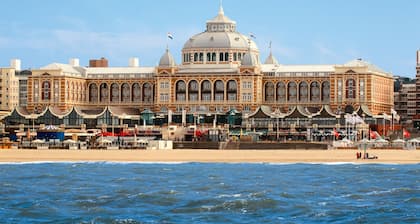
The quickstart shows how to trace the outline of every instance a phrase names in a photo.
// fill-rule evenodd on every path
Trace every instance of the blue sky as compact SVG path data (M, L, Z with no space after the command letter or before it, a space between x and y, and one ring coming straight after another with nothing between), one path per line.
M216 16L219 6L219 0L194 1L190 0L167 1L162 0L146 1L136 0L76 0L68 1L46 0L3 0L1 4L2 12L0 16L0 67L8 66L11 58L21 58L23 68L37 68L53 62L67 63L70 57L80 58L81 65L87 65L90 58L108 57L110 66L127 66L129 57L139 57L141 66L156 66L168 43L172 53L179 64L182 45L193 35L205 30L205 21ZM237 22L238 31L245 34L254 33L262 61L267 57L269 41L272 41L273 53L281 64L341 64L356 58L362 58L394 74L411 77L415 77L416 50L420 49L420 1L412 0L401 1L387 0L355 0L349 1L311 0L280 1L276 0L223 0L223 6L226 15ZM175 40L167 41L166 32L172 32Z

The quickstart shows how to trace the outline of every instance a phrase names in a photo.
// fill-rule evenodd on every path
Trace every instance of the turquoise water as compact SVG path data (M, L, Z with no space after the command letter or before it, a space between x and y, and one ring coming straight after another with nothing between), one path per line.
M0 164L0 223L420 223L420 165L366 165L344 164L255 164L191 163L171 164L117 163L32 163L27 164Z

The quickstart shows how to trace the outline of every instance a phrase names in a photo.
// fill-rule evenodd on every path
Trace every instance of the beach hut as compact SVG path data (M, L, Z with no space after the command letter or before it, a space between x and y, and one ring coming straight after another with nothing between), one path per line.
M63 145L64 144L68 146L68 149L78 149L78 142L71 139L66 139L68 140L63 141Z
M392 141L392 147L403 148L405 144L405 140L401 139L396 139Z
M32 140L32 144L34 144L35 145L37 149L48 149L49 147L48 148L48 143L44 142L46 141L42 139L37 139L33 141Z
M37 139L33 141L32 142L32 143L37 144L45 143L45 140L41 139Z
M386 140L382 138L378 138L380 139L376 139L374 143L374 146L377 147L387 147L389 144L390 143Z
M353 142L350 140L346 138L343 139L338 141L334 141L333 143L333 147L336 148L343 147L341 148L351 147L353 146Z
M414 138L407 141L407 149L418 149L416 148L420 147L420 139L416 138Z

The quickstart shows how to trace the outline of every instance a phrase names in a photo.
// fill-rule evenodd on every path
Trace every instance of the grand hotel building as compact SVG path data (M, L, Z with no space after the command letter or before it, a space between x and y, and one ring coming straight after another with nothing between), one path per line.
M27 82L27 106L25 110L29 113L40 113L49 107L53 113L65 115L73 110L86 116L93 111L101 112L104 108L108 108L116 114L130 114L134 116L144 110L167 115L169 111L175 115L183 113L190 115L203 114L210 116L217 114L227 114L230 110L248 117L254 115L263 107L265 115L276 111L286 115L291 113L298 108L300 112L309 116L328 107L328 113L334 115L346 112L361 111L372 116L384 113L389 114L393 104L393 79L392 75L365 61L358 59L339 65L286 65L279 63L271 52L264 62L260 60L259 49L252 39L238 32L236 22L228 18L221 6L218 15L206 23L205 31L186 40L182 50L182 61L178 65L168 48L163 54L157 67L140 67L136 58L131 58L128 67L108 67L107 59L91 60L89 67L80 66L78 59L71 59L69 64L54 63L41 68L32 70Z

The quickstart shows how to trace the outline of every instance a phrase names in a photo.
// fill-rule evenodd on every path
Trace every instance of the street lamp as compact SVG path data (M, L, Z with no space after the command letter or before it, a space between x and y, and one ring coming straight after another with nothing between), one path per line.
M38 117L37 114L30 114L29 117L32 121L32 131L29 131L29 136L31 144L32 144L32 132L35 132L34 124L34 120ZM28 129L30 129L29 127Z
M279 120L281 113L278 107L273 113L276 118L276 139L278 142L279 138Z

